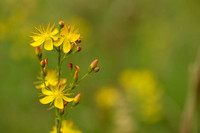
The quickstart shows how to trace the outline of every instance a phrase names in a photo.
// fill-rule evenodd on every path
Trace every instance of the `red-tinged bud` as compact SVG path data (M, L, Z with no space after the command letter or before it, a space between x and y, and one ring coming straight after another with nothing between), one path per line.
M42 60L40 61L40 65L43 69L44 68L46 64L45 61L46 60Z
M68 66L70 69L71 71L73 67L73 64L70 62L69 61Z
M98 63L98 60L96 58L90 65L90 66L93 70L97 65Z
M37 56L40 61L42 57L42 51L40 47L41 46L37 46L35 49L35 53Z
M77 44L81 43L82 41L83 40L79 39L75 41Z
M79 52L80 52L82 48L83 47L79 46L76 48L78 53Z
M64 25L64 21L61 21L60 20L59 25Z
M48 63L48 58L46 56L45 61L45 65L49 64Z
M74 82L76 82L78 80L79 74L80 69L79 66L76 65L75 68L76 70L74 76Z
M80 67L79 69L79 66L75 65L75 69L79 71Z
M75 106L80 102L81 98L81 93L79 93L74 99L73 106Z
M60 21L59 23L60 27L60 29L64 27L64 21Z
M93 70L96 72L98 72L100 69L101 68L97 67Z
M67 106L68 102L65 102L64 104L64 108Z
M60 114L63 115L64 114L64 110L68 103L69 102L65 102L63 106L64 106L64 108L60 110Z
M74 48L76 44L74 43L71 44L71 50L70 48L71 52Z
M88 69L88 73L91 73L96 67L98 63L98 60L96 58L90 65Z

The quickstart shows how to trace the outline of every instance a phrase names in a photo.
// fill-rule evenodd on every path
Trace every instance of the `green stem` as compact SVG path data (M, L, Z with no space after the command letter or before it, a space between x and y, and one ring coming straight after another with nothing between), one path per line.
M61 54L60 45L58 48L58 84L60 82L61 68Z
M60 133L61 125L62 117L59 109L56 108L56 121L57 129L57 133Z
M89 76L89 73L86 73L77 83L77 84L88 76Z
M69 89L69 93L70 92L76 87L76 85L80 83L80 81L81 81L87 77L87 75L88 77L90 73L86 73L80 80L76 81L74 81L71 85Z
M60 133L61 124L62 118L61 114L59 109L56 109L56 115L57 121L56 119L57 129L57 133ZM61 68L61 51L59 46L58 49L58 65L57 63L58 70L58 84L60 82Z

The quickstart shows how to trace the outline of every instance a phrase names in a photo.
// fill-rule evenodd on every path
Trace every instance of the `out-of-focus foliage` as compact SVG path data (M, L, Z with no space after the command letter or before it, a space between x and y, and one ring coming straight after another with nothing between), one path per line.
M0 101L1 109L0 126L1 132L12 133L23 133L27 132L32 133L40 133L49 132L54 124L54 117L48 117L54 115L55 111L48 111L39 103L39 99L36 95L37 91L34 87L33 82L37 81L36 77L39 69L37 62L37 58L34 54L34 49L29 45L31 41L30 35L34 28L40 24L55 23L56 26L61 19L67 24L78 26L81 35L82 43L81 42L82 50L77 57L70 57L70 59L65 63L66 71L63 67L63 74L70 76L67 72L67 63L72 62L81 67L80 75L84 73L83 70L87 70L90 62L97 58L99 59L100 72L89 80L85 79L84 84L80 83L82 98L80 103L77 108L70 112L69 116L82 131L88 133L103 133L101 132L114 133L177 133L179 130L181 118L188 89L189 79L189 67L194 60L200 43L200 20L199 16L200 8L200 2L196 0L185 1L171 0L127 0L125 1L119 0L35 0L0 0L0 63L1 67L0 74ZM49 56L49 69L56 69L52 62L56 62L56 58ZM47 51L45 54L50 55Z

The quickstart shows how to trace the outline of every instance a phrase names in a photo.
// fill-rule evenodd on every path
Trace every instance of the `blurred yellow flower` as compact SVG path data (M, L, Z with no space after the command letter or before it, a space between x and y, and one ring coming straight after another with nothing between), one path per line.
M53 50L53 41L55 41L59 38L58 37L57 35L58 31L59 30L55 29L53 31L54 25L50 27L50 23L49 23L46 29L43 27L39 26L38 29L36 26L36 28L39 33L33 33L34 35L32 37L34 42L30 44L30 45L34 47L39 46L43 44L44 44L44 47L45 49L51 51L49 50Z
M62 85L58 86L49 86L50 90L48 90L45 88L43 88L41 89L43 94L46 95L44 98L40 99L40 102L43 104L47 104L54 101L54 105L56 108L63 109L64 107L63 100L67 101L65 102L70 102L74 100L74 98L65 97L67 96L65 95L69 95L71 94L66 94L66 92L64 92L66 85Z
M82 131L74 129L73 130L74 124L72 121L63 120L61 126L61 132L64 133L82 133ZM53 129L54 130L49 133L57 133L56 130L56 126L54 126Z
M48 69L47 74L45 78L45 82L46 86L53 85L51 86L55 86L58 82L58 76L57 78L58 74L56 71L57 70L49 70ZM45 87L44 83L41 84L36 86L37 89L40 89ZM41 82L43 82L42 80ZM66 79L65 80L66 82Z
M58 81L58 72L57 74L56 70L49 70L48 69L47 74L45 78L45 82L46 86L52 85L53 86L57 85ZM45 86L43 82L42 84L35 86L37 89L45 88ZM68 81L67 80L66 78L62 78L61 80L60 78L60 84L64 84ZM42 82L44 81L40 81L38 82ZM37 81L36 83L38 83Z
M103 109L107 109L116 105L118 100L119 100L120 95L118 90L115 88L111 86L107 86L105 87L104 87L100 89L97 91L96 100L97 105Z
M152 72L151 72L147 70L124 70L121 74L119 80L120 83L125 90L127 95L129 96L129 100L133 101L133 102L138 108L137 112L141 115L142 119L148 122L155 122L159 121L162 117L162 106L160 102L162 97L162 93L161 90L159 90L156 80Z
M61 46L59 45L63 44L63 51L64 53L68 53L71 49L71 44L76 44L76 41L80 38L80 34L78 34L78 30L75 30L74 32L74 26L70 27L69 25L67 28L65 24L64 26L61 30L60 37L54 44L56 46Z

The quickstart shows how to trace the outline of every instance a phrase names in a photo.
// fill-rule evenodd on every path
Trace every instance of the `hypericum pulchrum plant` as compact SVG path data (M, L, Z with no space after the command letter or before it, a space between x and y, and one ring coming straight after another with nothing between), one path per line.
M77 45L81 43L80 35L77 30L74 29L74 26L66 26L63 21L60 21L58 29L53 26L50 26L50 22L46 28L43 26L36 27L37 32L32 35L33 42L29 45L35 47L35 52L39 60L41 70L38 79L39 81L35 83L37 83L36 88L41 90L41 93L39 97L41 97L40 102L43 104L50 104L50 109L55 108L56 112L56 125L50 133L80 133L81 131L73 129L73 122L64 120L64 116L66 116L71 109L77 106L80 101L81 97L81 93L76 95L72 92L83 79L88 76L99 71L101 69L97 65L98 61L97 59L93 61L90 65L86 74L81 78L79 78L79 73L80 69L79 66L75 65L75 70L74 75L70 81L65 78L61 78L62 71L62 67L61 67L63 63L68 57L81 51L82 47ZM47 70L48 62L48 58L43 56L43 50L51 51L53 52L57 52L57 70ZM68 65L71 74L73 74L73 64L70 62Z

